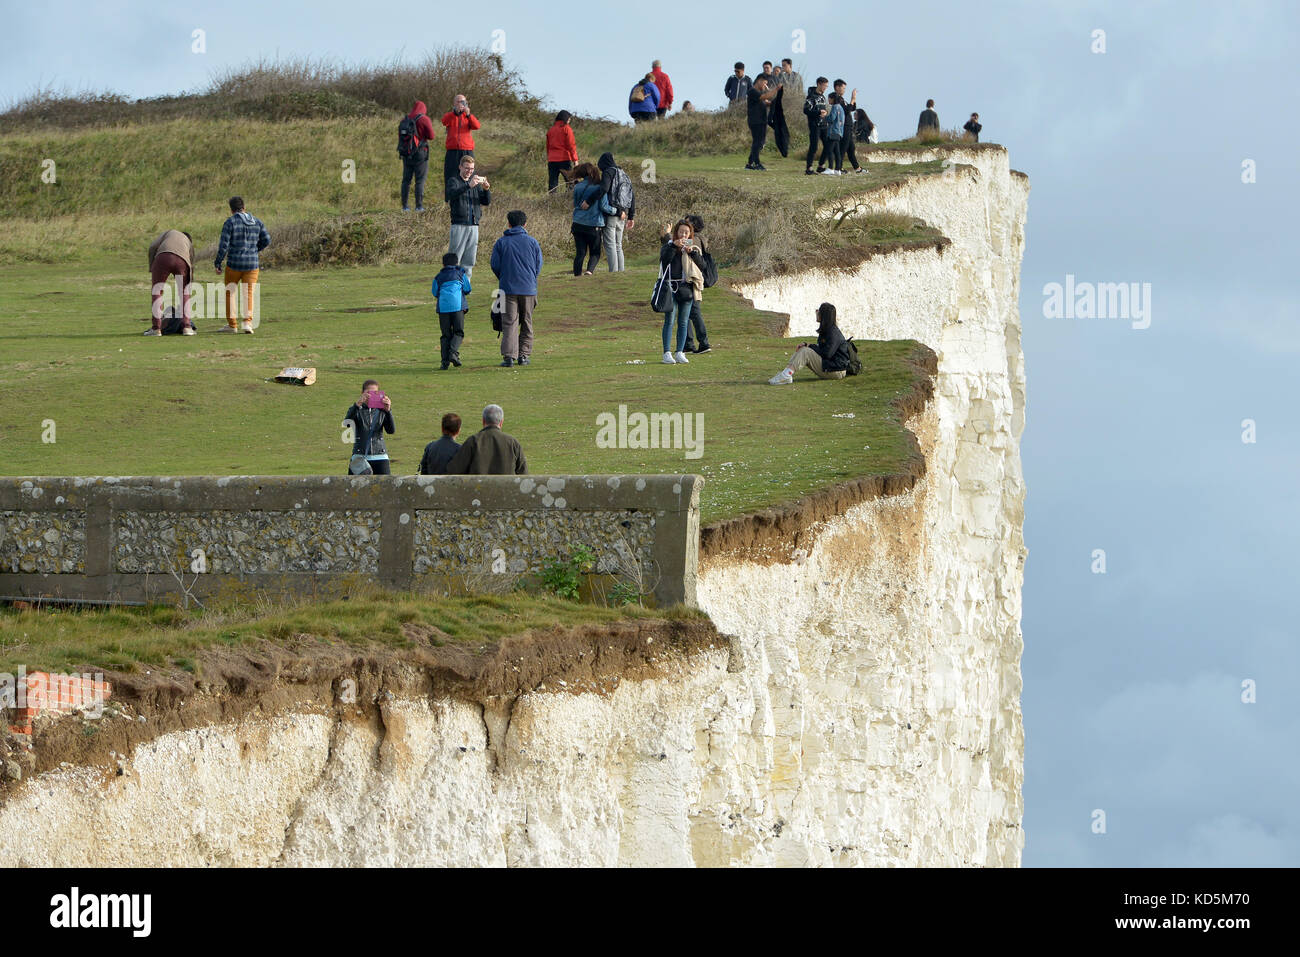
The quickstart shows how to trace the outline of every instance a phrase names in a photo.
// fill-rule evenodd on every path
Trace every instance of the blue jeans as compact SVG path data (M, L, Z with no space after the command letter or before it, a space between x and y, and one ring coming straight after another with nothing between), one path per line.
M662 331L663 352L681 352L684 346L689 328L689 319L694 299L683 302L674 301L672 307L666 311ZM675 317L677 321L675 347L670 346L670 335L673 330L673 323Z

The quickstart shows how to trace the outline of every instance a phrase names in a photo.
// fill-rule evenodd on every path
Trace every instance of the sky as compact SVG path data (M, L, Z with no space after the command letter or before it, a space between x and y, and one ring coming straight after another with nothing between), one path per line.
M1295 608L1300 515L1300 434L1292 375L1300 354L1295 278L1300 195L1294 176L1300 136L1297 72L1287 52L1300 47L1300 8L1291 3L1095 2L836 4L833 10L756 0L744 4L606 5L598 15L506 0L448 15L449 7L393 0L372 12L353 3L58 3L22 6L5 0L6 32L0 40L0 101L11 102L40 88L110 90L137 97L202 89L213 74L261 57L324 57L356 63L416 58L442 44L499 45L532 91L556 108L625 119L626 91L655 57L663 60L680 100L718 107L731 64L792 56L804 76L844 76L887 139L910 134L925 99L933 97L945 128L979 111L986 141L1002 142L1031 183L1020 301L1029 396L1023 454L1027 488L1023 632L1026 866L1295 866L1300 863L1300 707L1300 625ZM1044 286L1074 280L1151 284L1151 324L1143 330L1126 320L1046 318ZM205 30L205 53L192 52L195 29Z

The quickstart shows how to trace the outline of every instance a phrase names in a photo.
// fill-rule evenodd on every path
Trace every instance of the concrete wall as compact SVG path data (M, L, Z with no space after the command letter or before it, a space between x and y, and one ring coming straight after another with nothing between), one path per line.
M0 595L131 601L154 600L186 588L199 598L235 588L300 592L368 580L390 587L472 587L490 590L493 576L517 577L540 572L544 564L582 543L596 552L596 573L643 584L658 604L694 603L701 478L693 475L589 476L140 477L0 478Z

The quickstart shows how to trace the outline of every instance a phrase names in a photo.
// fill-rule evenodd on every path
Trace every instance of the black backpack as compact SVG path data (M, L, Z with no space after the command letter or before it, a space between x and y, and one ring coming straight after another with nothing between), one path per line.
M862 370L862 365L856 347L852 339L846 340L849 353L849 360L848 365L845 371L847 376L856 376L860 374Z
M620 168L613 167L613 176L608 198L611 205L624 212L632 208L634 200L633 190L630 178L626 172Z
M164 335L178 335L182 333L184 327L183 310L178 311L174 308L169 306L164 311L160 326L160 332Z
M702 266L703 284L705 288L709 288L715 285L718 279L718 273L715 261L709 252L705 251L701 253Z
M416 119L410 116L406 116L400 121L398 129L398 145L397 149L398 155L404 159L412 158L416 155L417 149L418 129Z

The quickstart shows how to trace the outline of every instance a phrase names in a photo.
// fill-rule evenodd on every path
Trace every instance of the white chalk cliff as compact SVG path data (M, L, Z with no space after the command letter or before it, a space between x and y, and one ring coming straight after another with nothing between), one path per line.
M661 673L598 691L552 688L521 695L509 713L455 698L399 696L379 702L382 720L346 719L327 707L168 733L136 748L117 776L75 766L44 772L0 803L0 855L7 863L33 865L905 865L1018 866L1021 850L1023 737L1020 704L1023 485L1019 449L1026 397L1017 302L1028 186L1000 148L944 152L955 164L947 174L915 178L861 198L867 208L908 213L941 228L951 246L876 255L850 273L807 273L759 281L740 290L759 307L791 314L790 335L809 335L818 302L836 302L845 332L857 338L917 339L939 355L935 397L912 422L928 471L909 492L863 501L825 523L796 561L703 560L698 577L699 603L730 641L666 663Z

